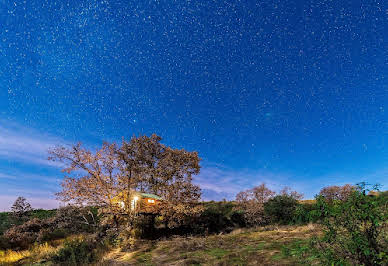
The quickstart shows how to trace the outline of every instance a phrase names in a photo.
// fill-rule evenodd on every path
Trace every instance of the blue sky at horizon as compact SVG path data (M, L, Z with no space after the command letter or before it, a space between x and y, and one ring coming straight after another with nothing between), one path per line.
M260 1L240 1L236 2L218 1L48 1L0 1L0 210L8 209L17 196L22 195L30 199L34 207L50 208L58 204L53 198L62 177L60 166L47 162L47 148L57 144L70 144L80 141L91 147L97 147L103 140L115 141L135 135L156 133L163 137L163 143L179 148L198 151L202 161L202 171L195 181L203 187L205 199L233 198L237 192L264 182L277 191L286 185L304 193L306 198L311 198L324 186L364 181L386 185L388 181L387 151L388 119L388 4L377 1Z

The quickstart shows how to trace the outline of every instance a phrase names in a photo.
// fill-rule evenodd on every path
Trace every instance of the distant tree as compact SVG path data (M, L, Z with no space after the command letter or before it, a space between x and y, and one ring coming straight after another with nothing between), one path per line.
M11 208L12 214L12 215L15 219L19 219L21 220L25 219L28 215L28 211L29 213L32 209L31 205L27 202L26 198L22 197L18 197L14 203Z
M323 197L327 202L332 203L337 200L338 201L343 201L345 200L355 191L356 187L352 185L348 184L343 185L345 186L331 186L325 187L320 191L319 195Z
M292 189L288 186L286 186L280 191L280 195L286 195L291 197L295 199L296 200L300 200L302 199L304 195L303 194L296 191L290 190Z
M236 195L236 201L238 204L238 208L244 211L244 216L248 225L256 225L263 224L267 222L267 220L264 214L264 203L271 199L275 194L275 192L266 187L265 183L248 190L240 192Z
M276 194L275 193L275 192L266 187L266 186L263 182L262 184L251 189L246 190L238 193L236 196L236 201L239 202L243 203L251 201L252 202L260 204L263 204Z

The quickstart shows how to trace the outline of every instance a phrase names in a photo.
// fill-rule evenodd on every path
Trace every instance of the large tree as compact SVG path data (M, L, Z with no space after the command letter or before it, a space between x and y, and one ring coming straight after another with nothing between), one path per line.
M84 147L79 143L70 147L59 146L49 150L50 155L49 160L62 162L65 168L62 170L66 175L62 183L62 191L57 194L58 199L78 205L89 205L102 206L107 208L112 212L117 211L117 205L114 200L119 192L119 183L123 174L121 161L117 159L117 148L116 144L111 144L104 142L101 148L94 152Z
M199 158L197 152L189 152L183 149L175 149L166 146L160 143L161 138L154 134L150 137L144 136L134 137L129 141L124 141L118 155L124 162L128 188L156 194L162 197L164 200L159 206L159 211L170 226L182 225L186 220L200 213L201 209L197 204L201 196L200 188L192 183L192 177L200 172Z
M58 195L59 199L79 205L87 204L101 206L115 214L123 212L123 208L118 208L117 199L125 203L126 211L130 209L131 192L137 191L157 194L164 199L158 211L163 214L166 219L179 216L182 221L189 213L194 214L198 212L197 203L201 196L200 188L192 183L192 176L199 173L200 169L199 164L200 160L197 153L170 148L160 143L161 138L154 134L150 136L134 136L129 141L123 140L121 147L115 144L103 143L102 148L94 152L85 148L80 144L69 147L60 146L50 150L50 160L62 162L66 167L62 170L67 174L62 183L62 190Z

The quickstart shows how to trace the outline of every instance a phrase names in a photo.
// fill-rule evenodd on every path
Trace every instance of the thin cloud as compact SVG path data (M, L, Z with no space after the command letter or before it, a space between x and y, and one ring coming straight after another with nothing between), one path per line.
M19 177L17 176L12 174L4 173L0 173L0 179L8 179L15 180Z
M19 171L12 171L12 172L0 170L0 180L2 179L6 179L11 181L16 180L23 181L37 181L46 185L56 185L60 183L61 179L61 175L59 173L58 176L52 176L40 174L36 173L37 174L27 172Z
M59 144L63 144L64 141L53 136L45 134L36 130L18 125L14 123L10 123L0 120L0 158L12 161L19 161L25 163L42 165L58 167L60 164L53 162L47 160L48 154L48 149Z

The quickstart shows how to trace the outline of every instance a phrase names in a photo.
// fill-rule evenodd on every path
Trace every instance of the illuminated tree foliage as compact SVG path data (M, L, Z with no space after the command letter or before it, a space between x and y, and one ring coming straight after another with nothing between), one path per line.
M60 146L50 150L50 160L60 162L66 166L63 170L67 175L62 183L62 191L57 194L58 198L63 201L79 205L85 204L103 207L111 213L118 214L130 209L131 192L137 191L157 194L163 198L162 203L158 205L157 211L171 224L178 224L188 217L195 215L201 211L197 204L201 195L200 188L192 183L192 176L198 174L200 170L198 153L170 148L160 143L161 138L154 134L150 137L146 136L132 137L129 141L123 140L120 148L117 144L104 142L101 148L94 152L84 147L79 143L71 147ZM117 204L117 199L125 203L124 209Z
M179 150L168 147L160 143L161 138L155 134L150 137L144 136L138 137L134 137L128 142L124 141L118 155L124 163L127 182L127 186L128 191L135 190L151 193L161 196L164 200L158 207L158 211L163 215L168 225L173 226L178 226L183 224L187 220L200 214L202 208L197 204L201 196L200 188L192 183L192 176L198 174L200 170L199 159L197 152L189 152L183 149Z
M106 207L112 211L116 211L116 205L113 200L119 191L119 183L123 176L122 165L121 161L117 160L117 148L116 144L111 144L104 142L101 148L93 152L84 147L79 143L71 147L60 146L50 150L50 155L49 160L60 162L66 167L62 170L66 175L62 183L62 191L57 194L58 199L78 205L93 205Z

